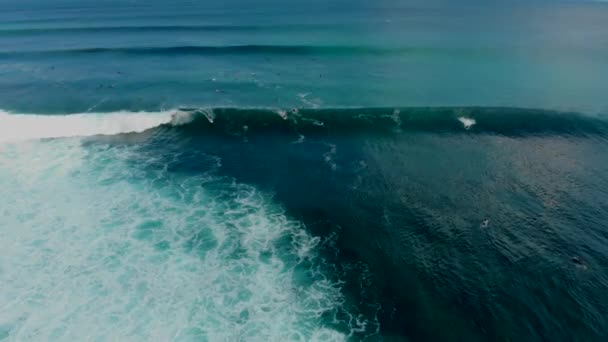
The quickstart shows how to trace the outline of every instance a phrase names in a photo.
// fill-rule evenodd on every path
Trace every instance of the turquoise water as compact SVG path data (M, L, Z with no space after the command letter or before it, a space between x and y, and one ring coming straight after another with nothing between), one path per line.
M473 2L361 1L290 2L233 0L216 4L193 1L0 1L0 336L0 341L463 341L506 340L603 341L608 334L608 177L608 24L608 4L596 1Z
M606 3L582 1L484 2L466 1L461 3L401 1L324 1L292 2L265 0L254 3L232 0L218 4L182 0L170 4L163 1L1 1L0 22L0 100L2 109L24 113L62 113L156 110L186 106L309 107L364 106L368 107L453 105L460 106L513 106L606 113L608 106L604 92L608 85Z

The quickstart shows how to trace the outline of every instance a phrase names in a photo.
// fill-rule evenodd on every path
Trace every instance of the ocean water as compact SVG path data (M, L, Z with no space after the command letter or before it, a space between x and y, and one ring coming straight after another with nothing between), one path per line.
M605 341L608 333L608 3L601 1L306 1L142 1L0 0L0 341Z

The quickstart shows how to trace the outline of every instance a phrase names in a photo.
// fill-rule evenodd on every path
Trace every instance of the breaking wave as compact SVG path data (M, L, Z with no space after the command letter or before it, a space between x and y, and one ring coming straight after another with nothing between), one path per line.
M112 135L124 133L138 133L163 124L183 124L190 121L190 117L187 113L171 111L161 112L125 112L103 113L88 113L65 115L12 114L0 111L0 142L6 142L50 138L59 138L100 135Z
M193 130L246 135L255 130L291 132L297 138L311 134L360 133L429 132L440 133L495 134L511 136L547 134L558 134L580 136L595 135L604 136L608 135L608 121L602 118L587 116L581 114L530 109L506 108L396 108L277 109L217 108L205 109L197 108L181 108L158 112L138 112L84 113L63 115L14 114L0 111L0 142L50 138L137 133L161 126L184 126L186 130Z
M0 339L6 341L43 340L66 341L95 339L129 341L156 340L163 341L242 340L291 341L345 341L356 331L364 330L367 323L348 315L342 308L345 299L341 292L341 283L323 271L324 264L317 256L321 239L308 233L300 222L289 218L270 196L252 186L219 176L213 172L222 162L213 156L197 155L208 162L209 172L189 175L171 174L164 166L155 164L154 156L141 157L136 146L113 146L106 144L83 144L80 138L68 138L4 145L0 154L0 185L5 193L0 200L0 238L4 245L0 276ZM71 136L77 134L139 130L170 121L171 115L158 114L156 119L132 124L149 114L112 114L106 129L94 129L97 115L65 118L69 131L55 131L56 135ZM41 123L56 123L34 115L29 119Z

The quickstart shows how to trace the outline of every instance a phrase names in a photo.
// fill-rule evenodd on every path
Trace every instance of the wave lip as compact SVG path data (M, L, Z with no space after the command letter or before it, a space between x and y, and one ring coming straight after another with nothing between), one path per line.
M377 108L308 108L276 109L250 108L216 108L206 109L202 115L196 115L190 127L190 132L199 131L215 134L235 132L235 128L247 127L247 135L272 131L291 132L296 139L300 136L332 134L392 134L396 132L420 132L444 134L495 134L509 136L553 135L586 137L591 136L608 137L608 118L596 117L573 112L560 112L551 110L502 107L379 107ZM180 108L180 110L197 114L201 111L195 108Z
M217 134L235 131L235 127L249 134L273 131L292 132L295 138L309 134L378 134L413 131L418 132L446 133L497 134L509 136L522 136L533 135L608 136L608 120L576 114L541 110L510 108L415 108L366 108L290 109L236 108L220 107L216 108L179 108L167 111L149 112L135 112L121 111L106 113L84 113L61 115L17 114L0 111L0 143L37 139L139 133L162 125L187 126L186 130L190 132Z
M190 119L174 111L152 112L128 112L124 111L109 113L84 113L65 115L12 114L0 111L0 142L11 142L38 139L53 138L60 138L101 135L112 135L124 133L138 133L165 124L173 123L182 124Z

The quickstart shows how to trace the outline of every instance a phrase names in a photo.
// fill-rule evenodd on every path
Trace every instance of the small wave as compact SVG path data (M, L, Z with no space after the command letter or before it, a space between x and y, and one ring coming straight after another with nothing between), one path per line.
M193 46L143 47L101 47L49 50L9 51L0 53L0 56L15 56L36 55L34 56L55 55L103 54L142 55L253 55L257 54L268 55L293 55L297 56L304 55L383 55L398 54L411 51L413 50L400 48L394 49L383 48L368 46L335 46L313 45L231 45L229 46Z
M291 142L293 144L300 144L304 142L305 140L305 136L301 134L300 134L297 139Z
M193 120L193 114L186 112L175 111L153 112L131 112L95 113L85 113L65 115L12 114L0 110L0 142L10 142L37 139L75 137L101 135L112 135L124 133L138 133L164 124L183 125Z
M318 98L309 98L307 97L311 94L309 93L299 93L297 95L299 99L302 103L308 107L315 109L319 108L322 104L322 100Z
M337 146L334 144L327 144L328 148L329 146L329 151L324 154L324 159L327 164L330 167L332 171L336 171L337 169L337 165L335 161L335 157L337 152Z
M74 33L112 33L145 32L179 32L183 31L188 32L239 32L289 30L291 31L304 30L308 31L313 30L325 30L332 29L334 26L326 25L316 25L312 24L306 25L219 25L154 25L140 26L132 25L110 26L71 26L6 29L0 30L0 35L10 36L11 35L44 35Z

